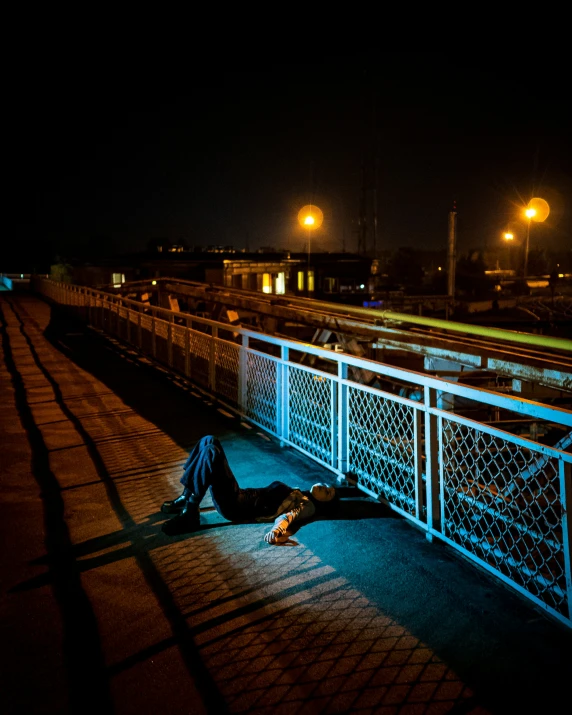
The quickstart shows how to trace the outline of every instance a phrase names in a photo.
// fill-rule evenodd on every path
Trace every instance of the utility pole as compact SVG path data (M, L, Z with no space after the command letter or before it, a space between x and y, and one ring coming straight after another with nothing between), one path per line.
M448 219L448 295L450 299L454 299L455 295L455 279L456 257L456 229L457 217L456 200L453 203L453 210L449 212Z
M378 223L378 158L376 153L374 160L374 175L373 198L373 258L377 258L377 245Z
M362 160L362 181L360 205L358 224L358 254L365 255L367 250L367 230L366 207L366 193L365 170L365 162Z

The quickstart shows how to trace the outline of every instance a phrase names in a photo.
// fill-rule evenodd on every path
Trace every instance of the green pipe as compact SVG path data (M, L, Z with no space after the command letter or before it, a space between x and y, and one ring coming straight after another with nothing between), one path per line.
M389 310L380 310L312 299L305 299L301 300L290 296L281 296L281 300L295 304L300 303L306 307L327 308L346 314L367 317L370 321L372 317L383 320L429 326L433 328L522 344L529 346L537 346L544 349L553 349L572 353L572 340L561 338L483 326L479 326L440 319L399 313ZM162 279L162 281L178 279ZM220 286L220 290L224 290L224 286Z
M421 325L456 332L524 344L528 346L536 346L546 349L550 348L562 351L572 352L572 340L561 338L483 326L479 326L440 319L399 313L389 310L381 310L342 305L338 303L319 301L305 301L308 303L312 302L349 314L367 316L371 321L372 317L384 320Z
M478 326L440 319L434 319L426 317L406 315L390 311L380 311L385 320L399 320L446 330L462 332L479 336L525 344L529 346L533 345L543 348L549 348L572 352L572 340L554 337L484 326Z

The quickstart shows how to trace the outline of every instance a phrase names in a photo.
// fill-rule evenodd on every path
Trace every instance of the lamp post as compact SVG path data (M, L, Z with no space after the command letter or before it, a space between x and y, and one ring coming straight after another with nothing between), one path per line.
M298 221L301 226L307 230L308 249L307 250L307 293L310 297L310 267L311 245L311 232L317 229L322 225L323 219L323 213L320 208L314 205L307 205L302 207L298 213Z
M305 216L304 225L306 226L308 233L308 244L307 248L308 258L308 269L310 265L311 243L311 231L314 226L315 222L315 218L311 215Z
M508 249L508 269L511 270L512 265L511 256L511 252L510 247L512 244L513 239L514 241L514 234L510 232L506 231L503 235L504 238L507 243Z
M528 207L525 211L525 215L527 219L527 227L525 243L524 260L523 273L523 277L526 278L528 265L529 242L530 238L530 227L532 218L536 215L536 211L533 207Z
M550 208L548 203L542 198L535 197L530 200L524 212L524 214L527 220L527 229L525 243L524 261L523 272L523 277L526 278L528 267L528 259L531 221L539 222L544 222L550 213Z

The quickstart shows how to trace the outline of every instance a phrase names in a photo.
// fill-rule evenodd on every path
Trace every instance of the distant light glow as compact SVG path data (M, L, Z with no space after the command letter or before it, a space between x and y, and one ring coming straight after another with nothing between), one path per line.
M509 241L514 239L514 234L508 232L504 234L504 238Z
M527 218L531 219L532 218L537 214L536 209L530 207L525 210L525 214Z
M550 208L548 203L543 198L535 197L529 201L526 214L528 218L530 218L536 222L544 222L550 213ZM531 215L527 211L535 211Z
M318 228L322 225L323 219L323 213L321 209L314 205L306 205L299 210L298 215L298 221L301 226L313 230Z
M157 281L155 280L154 279L151 283L153 284L151 285L157 285Z

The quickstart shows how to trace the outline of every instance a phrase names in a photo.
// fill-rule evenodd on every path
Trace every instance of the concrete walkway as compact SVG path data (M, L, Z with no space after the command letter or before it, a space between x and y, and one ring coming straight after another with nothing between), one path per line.
M383 506L348 488L338 518L305 524L289 546L273 547L263 543L264 524L229 524L204 500L201 532L169 539L161 531L160 503L180 493L180 467L193 443L204 434L217 434L224 446L241 486L259 486L277 478L305 489L316 481L331 481L331 473L262 435L119 346L61 318L42 300L24 292L0 296L2 348L0 367L1 506L0 529L1 712L6 715L44 713L152 714L286 713L557 713L566 707L572 670L572 634L438 543L429 543L421 532Z

